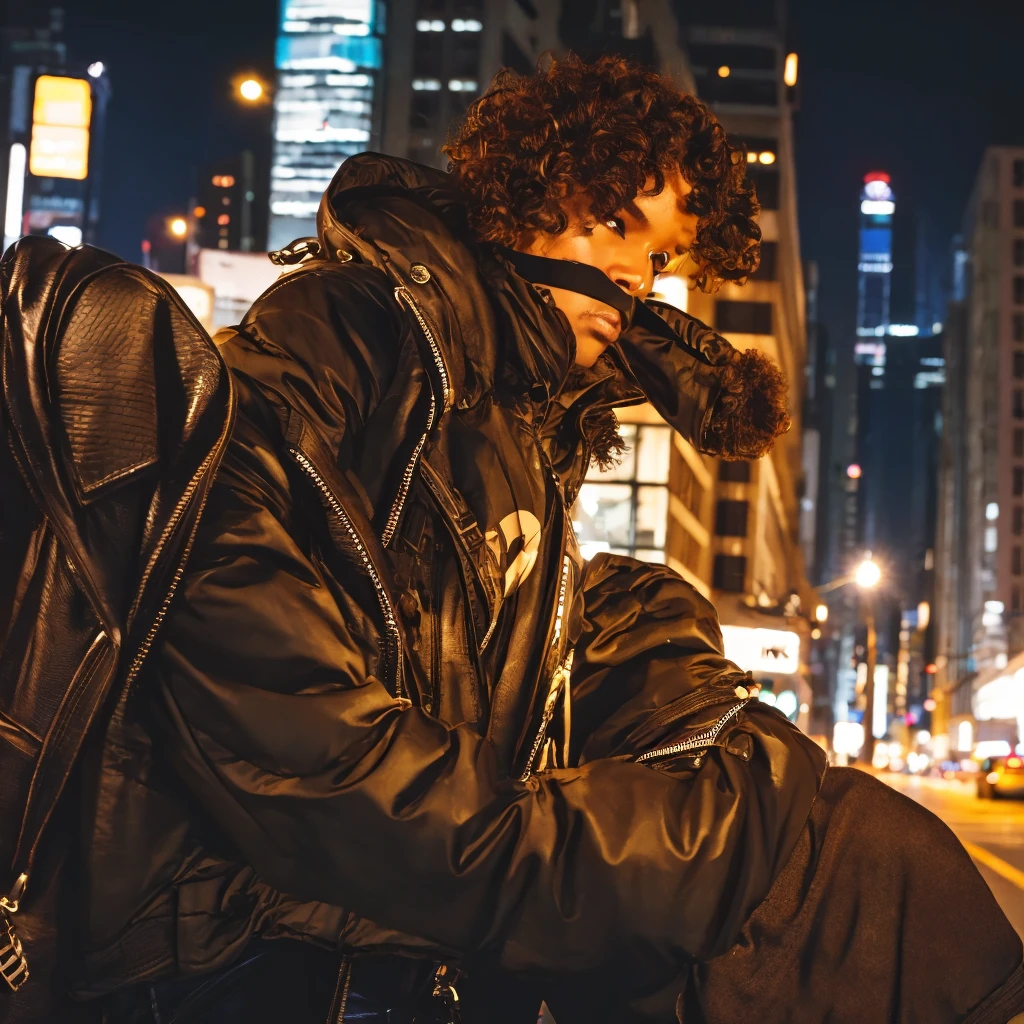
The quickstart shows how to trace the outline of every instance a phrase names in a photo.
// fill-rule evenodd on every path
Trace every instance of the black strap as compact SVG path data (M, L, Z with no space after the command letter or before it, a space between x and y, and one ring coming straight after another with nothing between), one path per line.
M499 252L512 264L519 275L531 282L576 292L596 299L619 311L623 320L623 330L628 327L635 313L636 299L617 285L601 270L590 265L569 260L553 259L502 247Z

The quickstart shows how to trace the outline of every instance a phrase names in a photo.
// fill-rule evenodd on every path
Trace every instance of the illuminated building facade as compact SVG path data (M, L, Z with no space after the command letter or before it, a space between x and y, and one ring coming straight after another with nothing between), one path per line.
M559 3L528 0L411 0L409 14L390 20L385 47L386 91L382 133L383 151L442 169L447 163L440 150L452 122L462 115L468 105L480 95L503 65L525 74L532 72L541 53L558 48Z
M945 333L951 385L944 405L945 422L937 569L939 578L939 642L936 663L936 731L945 736L954 757L969 754L971 742L1021 742L1018 722L1024 723L1024 676L1012 683L1015 703L1003 700L998 714L985 695L1024 649L1024 147L991 147L985 152L964 219L962 247L955 255L955 288Z
M277 88L274 99L274 146L271 172L269 248L280 248L296 237L315 234L315 218L322 194L344 158L355 153L379 147L383 56L383 26L377 17L384 7L375 0L281 0L279 33L276 48Z

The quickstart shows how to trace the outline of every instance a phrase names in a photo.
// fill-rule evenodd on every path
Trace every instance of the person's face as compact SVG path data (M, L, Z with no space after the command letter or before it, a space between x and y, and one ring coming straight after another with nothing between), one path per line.
M686 210L686 196L693 190L680 173L666 176L666 186L658 195L638 197L606 221L600 221L590 212L585 197L572 201L566 208L570 223L565 231L556 235L538 232L523 240L519 247L522 251L545 257L577 261L598 268L630 295L642 298L652 290L654 277L668 262L690 249L697 231L698 217ZM607 347L617 341L622 329L621 317L617 310L583 294L561 288L549 288L555 303L568 319L576 339L576 364L591 367Z

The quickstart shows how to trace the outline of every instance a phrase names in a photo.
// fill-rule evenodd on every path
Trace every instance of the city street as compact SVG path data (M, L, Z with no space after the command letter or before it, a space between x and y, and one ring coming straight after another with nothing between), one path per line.
M953 830L969 852L1014 927L1024 938L1024 800L980 800L975 796L975 783L881 772L880 779L934 812Z

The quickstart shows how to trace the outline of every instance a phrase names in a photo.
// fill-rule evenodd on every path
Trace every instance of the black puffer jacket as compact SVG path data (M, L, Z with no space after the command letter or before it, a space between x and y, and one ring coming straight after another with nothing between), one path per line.
M618 557L580 560L568 513L590 459L586 410L649 397L682 434L701 447L711 422L722 373L694 344L728 355L726 343L695 321L685 321L689 345L656 317L638 318L603 375L581 394L563 394L574 344L564 319L537 290L467 238L445 176L399 161L365 155L345 163L324 199L320 237L326 256L288 274L262 297L221 349L239 386L239 420L140 701L107 738L91 798L89 914L81 992L98 993L141 978L205 972L232 960L256 931L353 950L384 949L549 976L612 965L625 984L660 985L688 959L724 951L786 861L825 771L821 752L777 713L734 697L743 673L723 658L715 610L671 570Z

